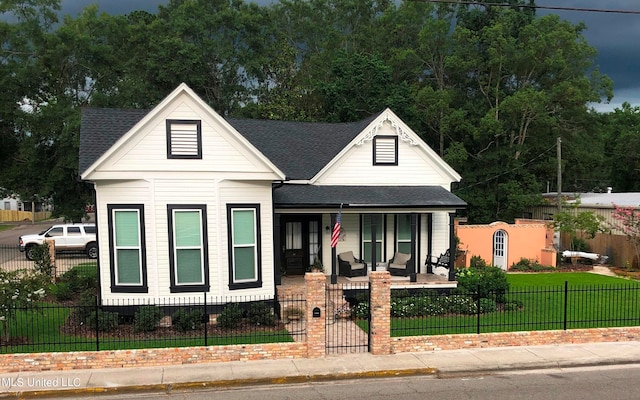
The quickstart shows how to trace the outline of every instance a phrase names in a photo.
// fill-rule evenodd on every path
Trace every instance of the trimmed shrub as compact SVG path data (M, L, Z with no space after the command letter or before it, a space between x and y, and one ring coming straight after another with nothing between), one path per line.
M504 303L503 307L504 311L515 311L522 310L524 307L524 303L520 300L509 300Z
M459 283L455 293L472 294L477 294L481 298L490 298L499 303L503 303L505 295L509 288L509 285L506 274L502 269L493 266L487 267L463 269L456 270L456 278Z
M364 301L357 303L352 309L352 314L355 318L360 319L368 319L370 314L370 305L368 301Z
M470 260L470 268L484 268L489 266L489 264L483 259L479 256L472 256Z
M114 330L118 325L118 312L108 312L101 310L96 311L91 311L86 319L86 323L91 329L95 328L97 323L97 331L104 332L110 332Z
M82 264L75 267L63 274L60 278L60 282L67 282L70 286L73 292L79 293L89 289L97 289L98 285L98 273L97 264L93 263L89 263L85 264Z
M248 318L251 324L261 326L275 326L277 321L273 309L264 303L253 303L250 307L248 313Z
M73 298L74 294L70 284L67 282L59 282L51 286L50 290L53 296L59 301L67 301Z
M204 313L198 309L194 309L180 308L173 314L172 319L173 326L180 332L184 332L198 330L202 328L204 317Z
M160 321L164 316L164 314L161 308L157 306L153 305L149 305L145 306L140 306L134 315L134 330L137 332L148 332L156 330Z
M222 328L230 329L238 327L240 324L244 315L244 312L238 304L233 303L226 306L221 313L217 316L217 325Z
M544 266L540 264L536 261L524 258L521 258L519 262L513 264L510 268L510 270L515 271L533 271L535 272L549 270L554 270L554 267L548 266Z

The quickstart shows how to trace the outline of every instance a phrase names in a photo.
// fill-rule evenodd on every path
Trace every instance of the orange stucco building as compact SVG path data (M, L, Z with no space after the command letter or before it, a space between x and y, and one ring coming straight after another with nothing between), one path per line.
M513 225L503 222L496 222L485 225L456 225L456 234L459 240L458 249L465 252L464 263L467 268L470 264L471 257L476 256L480 257L489 264L494 265L506 270L523 258L535 261L546 266L556 266L556 251L553 245L554 229L548 226L548 221L521 219L517 219Z

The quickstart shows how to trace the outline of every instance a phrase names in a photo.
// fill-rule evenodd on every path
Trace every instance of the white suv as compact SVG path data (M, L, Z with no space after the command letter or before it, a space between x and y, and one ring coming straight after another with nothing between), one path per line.
M93 224L61 224L52 226L37 234L23 235L19 237L19 250L25 253L27 260L33 260L34 256L34 249L43 243L45 238L54 239L56 252L67 251L81 251L86 253L87 257L92 259L96 259L98 255L96 236L96 226Z

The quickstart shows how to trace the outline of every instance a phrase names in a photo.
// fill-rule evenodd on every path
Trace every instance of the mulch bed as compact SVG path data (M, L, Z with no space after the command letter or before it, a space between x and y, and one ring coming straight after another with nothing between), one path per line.
M610 267L610 268L616 275L631 278L629 279L640 280L640 271L638 270L631 270L624 268L614 267Z

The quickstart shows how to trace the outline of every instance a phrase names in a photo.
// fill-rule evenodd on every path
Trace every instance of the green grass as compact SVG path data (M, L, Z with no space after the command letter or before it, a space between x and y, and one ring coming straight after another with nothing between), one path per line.
M9 230L14 228L14 225L10 225L0 224L0 232L3 231Z
M523 306L518 310L500 311L477 315L450 315L413 318L392 318L391 327L393 337L423 335L522 331L564 329L633 326L640 326L640 282L589 273L544 273L540 274L509 274L510 289L506 297L508 302L517 302ZM568 289L565 295L565 281L568 282Z
M18 311L10 326L11 344L0 347L0 353L59 352L78 351L96 351L98 344L100 350L134 349L151 348L205 346L294 342L292 337L285 329L266 332L254 332L238 334L230 334L222 336L209 333L205 344L204 332L200 331L183 337L172 337L140 339L112 337L101 332L97 345L95 336L71 335L62 333L61 328L70 315L70 309L49 303L42 303L37 310L23 311Z
M627 279L590 273L576 272L568 272L566 273L541 273L507 274L507 278L510 284L511 289L526 287L537 287L564 286L565 280L571 285L586 285L633 284L640 284L640 282L627 280Z

